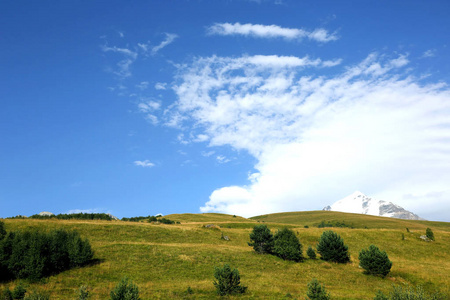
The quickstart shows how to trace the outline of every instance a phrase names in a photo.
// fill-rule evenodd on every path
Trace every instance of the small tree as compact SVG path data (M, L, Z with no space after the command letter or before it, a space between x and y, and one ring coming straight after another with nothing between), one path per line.
M307 250L307 254L310 259L316 259L316 254L314 250L310 245Z
M307 286L308 286L307 295L308 299L313 300L329 300L330 298L330 294L326 292L325 287L320 284L318 280L314 278L309 282Z
M374 245L370 245L367 250L363 249L361 251L359 254L360 266L364 269L366 274L376 275L380 275L384 277L389 273L393 263L389 260L388 256L385 251L380 251L379 248Z
M253 246L254 250L258 253L272 253L273 247L273 243L274 239L272 234L269 228L265 225L256 225L253 229L253 230L250 234L250 238L251 242L248 243L249 246Z
M299 240L293 231L287 228L284 228L276 233L274 237L274 242L273 253L277 256L285 260L299 261L303 261L302 250L302 246Z
M427 238L433 241L435 240L433 230L432 232L431 228L427 228L426 230L426 234Z
M348 252L348 246L345 245L342 238L336 233L330 230L331 231L325 231L321 236L317 247L317 251L321 256L322 260L331 261L339 263L346 263L350 261L350 256Z
M240 286L240 275L238 269L232 269L228 264L224 264L223 268L215 267L214 275L215 279L213 283L217 290L217 293L222 296L243 293L247 290L247 286Z
M133 284L133 283L129 278L125 277L116 285L116 287L110 293L111 300L140 300L139 295L139 291L137 285Z

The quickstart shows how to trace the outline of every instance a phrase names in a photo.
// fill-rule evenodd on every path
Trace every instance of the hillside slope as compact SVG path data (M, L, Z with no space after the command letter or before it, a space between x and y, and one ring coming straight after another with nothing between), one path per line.
M78 231L82 236L89 239L95 252L95 262L88 266L63 272L50 277L38 283L27 283L27 289L48 291L53 299L75 299L78 288L82 285L88 285L93 299L109 299L109 292L124 275L128 276L138 285L142 299L219 299L212 284L214 267L227 263L239 269L242 283L248 286L248 293L230 299L283 299L288 293L298 299L303 299L306 293L307 283L314 277L324 284L334 299L372 299L378 289L388 293L394 284L422 285L428 291L438 290L450 295L449 279L450 259L450 224L415 221L392 223L392 219L358 215L352 219L355 223L368 225L369 229L332 228L343 237L349 248L352 262L344 265L330 263L319 260L307 260L302 263L287 262L270 255L257 255L247 244L252 225L263 221L272 229L279 228L271 220L277 223L289 223L298 236L303 246L304 256L308 245L315 246L322 232L329 229L313 227L314 222L343 218L342 214L331 212L306 212L302 213L278 214L257 217L252 220L242 219L243 228L234 225L227 229L229 224L239 224L239 218L231 216L177 215L182 224L169 225L115 221L41 220L22 219L4 220L7 231L31 229L47 230L61 228ZM386 279L364 275L358 265L358 253L363 248L367 248L372 243L386 251L394 264L390 274ZM419 235L424 233L426 227L432 227L437 242L428 243L420 240ZM19 281L0 283L0 289L8 286L12 289ZM219 220L223 222L212 228L203 227ZM230 241L221 240L222 234L230 237ZM194 294L187 294L188 286L193 290ZM409 234L405 229L406 223L410 229ZM305 224L310 224L310 228L304 228ZM173 215L166 218L177 219ZM401 238L404 233L405 241Z

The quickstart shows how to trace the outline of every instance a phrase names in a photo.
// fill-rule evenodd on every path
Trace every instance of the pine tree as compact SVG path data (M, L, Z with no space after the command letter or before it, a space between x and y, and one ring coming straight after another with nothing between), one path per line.
M367 250L363 249L361 251L359 254L360 266L364 269L366 274L375 275L380 275L384 277L389 273L393 263L389 260L388 256L385 251L380 251L379 248L374 245L370 245Z
M316 254L314 250L310 245L307 250L307 254L310 259L316 259Z
M254 250L258 253L272 253L274 239L272 234L269 228L265 225L256 225L253 229L253 230L250 234L250 238L251 242L248 243L249 246L253 246Z
M302 246L299 240L293 231L287 228L282 228L284 229L280 230L275 234L274 239L273 253L277 256L285 260L299 261L303 261L302 250Z
M330 294L326 292L325 287L320 284L318 280L314 278L308 284L307 297L311 300L329 300L330 298Z
M216 266L214 274L215 279L213 283L217 290L217 293L222 296L243 293L247 290L247 286L240 286L240 275L238 269L232 269L227 263L221 268Z
M427 238L433 241L435 240L433 230L432 232L431 228L427 228L426 230L426 234Z
M342 238L336 233L330 230L331 231L325 231L321 236L317 247L317 251L321 256L322 260L331 261L339 263L346 263L350 261L350 256L348 252L348 246L345 245Z
M139 290L137 286L130 279L126 277L125 277L121 279L121 280L116 286L110 293L111 300L140 300L139 295Z

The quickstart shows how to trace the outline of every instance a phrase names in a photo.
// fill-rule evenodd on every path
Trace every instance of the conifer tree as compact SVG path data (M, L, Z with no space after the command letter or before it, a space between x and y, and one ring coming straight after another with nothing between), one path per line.
M273 253L277 256L285 260L299 261L303 261L302 250L302 246L299 240L293 231L287 228L283 228L276 233L274 237Z
M330 298L330 294L326 292L325 287L320 284L318 280L314 278L308 283L307 298L311 300L329 300Z
M262 224L263 225L256 225L253 229L253 230L250 234L250 238L251 242L248 243L249 246L253 246L254 250L258 253L272 253L274 239L272 234L270 230L266 225Z
M345 245L343 239L336 233L330 230L331 231L325 231L321 236L317 247L317 251L321 256L322 260L331 261L339 263L346 263L350 261L350 256L348 252L348 246Z
M385 251L380 251L379 248L374 245L370 245L368 249L362 249L359 254L360 266L364 269L366 274L375 275L380 275L384 277L389 273L393 263L389 260L388 256Z

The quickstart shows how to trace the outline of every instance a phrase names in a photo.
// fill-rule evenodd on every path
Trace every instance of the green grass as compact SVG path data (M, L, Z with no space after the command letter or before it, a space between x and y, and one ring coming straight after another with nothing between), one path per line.
M55 228L76 229L82 236L89 239L95 252L96 263L86 267L74 269L49 277L38 283L26 283L28 290L48 291L53 299L74 299L80 285L88 285L92 299L109 299L109 293L124 275L128 276L139 288L142 299L221 299L215 292L213 281L214 266L221 266L226 263L240 271L242 284L248 286L248 292L241 296L234 296L229 299L283 299L288 292L296 299L304 299L309 281L316 277L331 294L333 299L372 299L378 289L388 294L393 284L421 285L429 292L438 290L450 296L448 269L450 271L450 223L400 220L330 212L301 212L261 216L250 219L219 214L193 214L171 215L165 217L182 223L172 225L111 221L43 220L18 219L4 220L7 230L23 230L31 228L50 230ZM309 244L315 247L322 232L331 229L313 227L322 221L344 220L358 228L331 228L341 235L349 248L352 262L344 265L309 259L302 263L287 262L270 255L257 255L247 244L252 227L262 221L274 231L286 225L295 231L303 246L304 257ZM366 248L372 243L387 252L393 264L391 272L386 278L365 275L359 267L358 254L362 248ZM432 228L436 238L436 242L423 242L418 237L425 232L426 227ZM12 289L19 281L0 283L0 289L8 286ZM215 224L220 228L204 228L205 224ZM230 241L221 240L222 233L230 237ZM188 286L193 290L193 294L186 293ZM410 229L411 233L406 233L406 227ZM400 239L403 232L405 240Z

